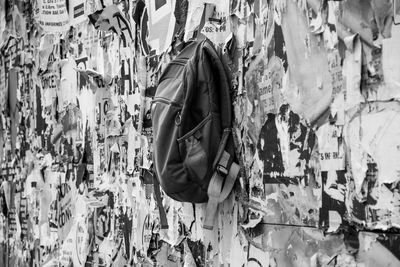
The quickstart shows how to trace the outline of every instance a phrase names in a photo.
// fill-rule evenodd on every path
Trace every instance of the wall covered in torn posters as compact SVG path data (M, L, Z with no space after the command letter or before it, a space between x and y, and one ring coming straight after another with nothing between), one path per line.
M400 103L400 0L352 0L342 1L306 0L0 0L0 160L1 164L0 217L0 266L156 266L371 266L400 266ZM231 74L236 148L242 171L233 194L220 206L213 233L201 228L204 205L180 203L164 196L163 201L170 227L166 230L160 229L158 207L154 196L152 169L152 136L150 107L160 73L186 42L202 34L209 38L224 55Z

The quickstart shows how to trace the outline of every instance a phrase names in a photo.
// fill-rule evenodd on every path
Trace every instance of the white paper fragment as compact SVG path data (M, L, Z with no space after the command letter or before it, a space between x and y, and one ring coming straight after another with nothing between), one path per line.
M350 122L347 131L347 139L352 149L350 151L351 168L357 192L360 192L362 183L365 177L367 168L367 155L371 156L377 164L378 170L378 180L379 184L397 182L400 178L400 150L400 126L400 115L399 111L388 110L375 113L361 115Z
M262 221L263 217L263 213L254 209L249 208L249 215L248 222L245 224L240 225L245 229L252 228L256 226L256 225Z
M67 106L71 103L76 105L76 97L78 93L77 90L77 74L75 70L76 66L75 60L70 57L69 58L60 62L61 70L60 89L58 93L58 97L59 109L63 110Z
M400 262L398 258L388 249L382 244L376 240L378 236L377 234L362 232L359 233L360 247L360 252L358 253L358 257L360 262L367 267L380 266L400 266Z
M86 0L69 0L69 15L70 25L75 25L81 23L87 19L87 14L85 14L86 6Z
M393 25L392 30L392 38L383 39L382 48L382 65L384 80L384 86L380 87L378 91L378 99L383 100L383 99L400 98L400 74L400 55L399 51L400 35L400 25Z
M332 94L332 80L329 72L327 54L325 46L320 44L316 36L310 32L305 12L296 6L295 1L287 1L287 5L282 15L282 30L287 53L289 81L283 89L283 95L295 113L312 122L318 118L328 109L331 102Z
M321 126L317 131L318 147L319 150L321 171L329 171L344 170L345 166L344 149L343 144L338 141L342 136L342 132L341 127L327 123Z
M197 26L201 25L200 24L204 9L205 5L203 0L197 0L193 1L189 1L188 13L186 22L185 29L184 41L188 41L189 39L193 37L194 32Z
M285 120L283 116L276 116L275 120L281 152L282 154L282 159L284 166L284 174L282 175L289 177L300 176L304 174L304 168L303 164L298 164L300 156L300 151L297 149L290 149L291 138L296 139L296 138L290 136L289 131L289 121Z
M95 123L95 109L96 105L95 96L91 89L83 89L78 97L82 119L84 121L88 120L87 121L88 124L91 129L94 129Z
M250 245L247 258L248 258L247 266L250 267L267 266L271 266L269 260L269 253L262 250L252 245ZM262 241L263 236L261 235L253 239L253 241L260 244Z
M175 8L176 0L167 0L163 3L158 1L146 0L146 5L149 19L148 23L149 27L149 35L147 39L151 48L156 50L156 54L159 54L167 50L171 43L175 28L176 19L174 14Z
M374 187L371 191L371 196L377 201L375 205L371 205L368 207L376 212L377 216L379 216L378 220L370 225L377 229L387 230L390 226L396 227L400 227L400 195L398 191L392 192L384 185L377 186L379 187Z
M0 0L0 44L2 44L4 40L3 39L3 33L6 28L6 20L5 18L6 14L6 10L5 6L6 4L6 0Z
M358 35L352 35L344 40L347 48L346 55L343 64L343 76L345 77L346 85L345 104L345 108L347 109L351 108L364 100L361 94L361 76L362 54L362 46L360 38Z
M342 220L341 216L337 211L333 210L329 210L329 227L327 231L328 233L332 233L337 231L339 228L342 222Z

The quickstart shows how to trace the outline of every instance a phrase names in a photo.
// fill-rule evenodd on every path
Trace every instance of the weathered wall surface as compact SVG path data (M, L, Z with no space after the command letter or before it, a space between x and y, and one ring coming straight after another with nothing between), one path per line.
M2 184L0 192L0 266L152 266L156 263L163 266L400 266L400 239L398 235L400 224L400 0L357 0L337 1L315 0L137 0L0 0L0 155ZM213 232L201 228L205 205L180 203L164 196L163 201L170 229L160 229L158 208L154 195L152 169L151 101L161 72L182 48L183 43L201 34L207 36L223 54L231 75L236 151L241 167L240 177L233 193L220 205Z

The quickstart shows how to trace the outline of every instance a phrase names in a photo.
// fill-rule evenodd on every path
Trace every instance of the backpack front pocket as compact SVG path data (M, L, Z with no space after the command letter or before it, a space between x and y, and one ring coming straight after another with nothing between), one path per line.
M192 136L185 140L185 145L187 153L185 159L183 163L190 176L195 178L200 181L203 180L207 173L208 167L208 161L207 156L202 146L200 141L193 136Z
M207 154L207 144L204 144L203 136L206 136L210 128L212 116L210 113L206 118L201 121L197 126L187 133L182 137L178 139L180 153L183 161L183 164L190 177L195 181L202 182L206 176L209 169L209 160Z

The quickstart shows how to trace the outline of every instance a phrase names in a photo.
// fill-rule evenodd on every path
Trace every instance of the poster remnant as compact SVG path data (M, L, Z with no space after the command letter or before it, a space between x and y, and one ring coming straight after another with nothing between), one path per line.
M70 0L0 1L0 266L304 266L399 266L400 192L399 184L400 140L399 76L400 4L398 0L345 1L239 0L222 1L210 0L117 0ZM179 202L166 196L159 190L153 160L152 101L164 70L191 41L209 38L220 56L229 78L234 123L231 131L241 172L231 195L218 207L212 232L202 228L206 205ZM168 220L169 228L165 230L160 224L160 214Z
M50 32L62 32L67 29L69 21L69 16L67 11L66 0L38 0L39 10L39 14L38 23L45 31Z

